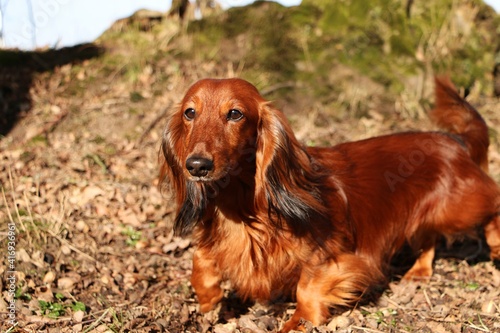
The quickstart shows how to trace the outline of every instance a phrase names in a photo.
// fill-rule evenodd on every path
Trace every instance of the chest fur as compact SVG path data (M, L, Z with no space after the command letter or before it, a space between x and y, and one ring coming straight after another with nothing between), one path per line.
M300 246L299 241L292 236L287 237L286 233L270 233L267 227L260 223L235 223L227 220L222 224L213 225L210 232L203 232L199 234L199 246L203 247L210 256L216 263L217 269L224 279L230 281L232 286L243 299L270 300L285 297L293 297L303 264L308 255L305 246Z

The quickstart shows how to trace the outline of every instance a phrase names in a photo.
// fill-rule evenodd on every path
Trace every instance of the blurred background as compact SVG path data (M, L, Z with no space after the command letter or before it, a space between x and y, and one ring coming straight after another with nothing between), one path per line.
M161 12L166 12L172 9L172 0L123 0L118 6L115 2L94 0L88 1L52 0L24 0L18 1L0 0L0 16L1 45L5 48L16 48L24 50L31 50L45 47L58 48L72 46L93 41L98 37L117 20L127 17L139 10L147 10ZM222 0L208 2L209 6L219 6L223 9L238 6L244 6L255 1L253 0ZM286 6L294 6L300 4L301 0L282 0L277 2ZM500 8L500 0L485 0L485 3L491 6L498 12ZM201 9L199 5L194 16L201 18ZM196 0L191 0L192 4L196 6Z
M119 5L113 1L104 1L94 0L88 1L54 0L23 0L19 1L1 0L0 5L1 18L0 26L3 48L16 48L24 50L31 50L45 47L58 48L72 46L79 44L92 42L98 37L117 20L130 16L138 10L147 10L165 13L172 9L172 0L128 0L120 1ZM254 0L217 0L217 5L224 9L234 6L245 6ZM300 0L282 0L277 2L287 6L300 4ZM195 15L201 18L200 7ZM211 6L216 6L215 1L212 2ZM195 6L196 2L192 1Z
M165 121L191 84L204 77L241 77L250 81L288 117L298 139L309 145L331 145L399 131L436 129L426 115L433 104L434 74L449 74L461 94L480 111L490 129L490 175L500 184L500 33L499 0L283 0L276 2L241 0L119 0L0 0L2 44L0 59L0 253L6 249L7 222L16 224L16 327L8 326L6 263L0 262L0 332L274 332L289 315L295 304L251 305L239 301L225 284L227 300L215 314L199 315L189 280L193 248L190 239L175 238L170 230L175 209L168 194L158 191L158 151ZM397 274L378 302L366 304L329 324L331 330L340 328L347 332L498 332L500 328L500 274L488 260L487 247L477 245L480 240L447 250L445 246L439 249L435 277L425 286L406 289L398 284Z

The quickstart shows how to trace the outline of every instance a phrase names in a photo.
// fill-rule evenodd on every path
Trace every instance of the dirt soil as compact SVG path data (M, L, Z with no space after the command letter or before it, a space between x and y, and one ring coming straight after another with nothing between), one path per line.
M6 332L276 332L294 311L295 303L251 304L241 302L226 283L226 299L216 310L204 315L199 313L197 301L189 282L193 249L190 240L173 237L171 226L174 209L167 195L158 191L158 149L166 112L173 109L190 83L213 70L200 68L192 75L192 68L182 69L173 82L161 83L146 65L133 84L109 74L106 80L90 83L86 78L96 69L84 61L78 68L67 65L34 75L30 91L32 107L0 143L0 176L2 195L0 202L0 257L8 258L9 227L15 228L15 259L0 261L0 331ZM435 265L435 273L430 280L405 284L400 282L397 270L388 286L376 300L357 305L354 309L335 312L325 326L310 328L309 332L500 332L500 272L488 259L488 251L484 239L460 242L451 248L441 247ZM372 109L363 117L327 121L320 107L295 113L287 109L298 136L304 142L326 142L331 144L392 132L433 128L426 118L405 118L394 112L393 117ZM478 106L491 129L500 129L499 99L474 95L471 103ZM490 152L490 171L493 178L500 181L500 147L493 131ZM10 311L12 275L15 283L15 312ZM74 91L75 82L85 82L83 91ZM409 265L403 255L395 265ZM151 88L162 86L161 95ZM280 105L286 105L286 101L276 101Z

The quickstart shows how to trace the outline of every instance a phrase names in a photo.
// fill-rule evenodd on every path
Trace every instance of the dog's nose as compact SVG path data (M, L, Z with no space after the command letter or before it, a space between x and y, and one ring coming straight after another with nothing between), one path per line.
M186 167L189 172L192 176L200 177L205 176L212 170L213 170L213 161L209 159L200 157L191 157L186 160Z

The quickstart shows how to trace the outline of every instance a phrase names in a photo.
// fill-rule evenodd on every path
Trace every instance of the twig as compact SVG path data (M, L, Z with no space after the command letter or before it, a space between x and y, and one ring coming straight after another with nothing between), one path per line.
M8 329L5 333L9 333L13 331L18 325L18 322L15 323L15 324Z
M275 91L276 90L284 88L288 88L295 87L296 85L296 83L292 81L288 81L286 82L280 83L267 87L269 88L263 89L260 92L261 95L267 95Z
M428 303L430 310L433 311L433 307L429 297L428 296L426 291L425 289L423 290L424 296L425 298L427 303Z
M29 205L29 201L26 194L26 191L24 191L23 194L26 206L26 208L28 212L30 219L30 221L33 227L33 230L36 230L36 226L33 217L32 212ZM34 234L38 239L39 242L40 240L40 236L39 234L35 232ZM30 243L31 245L31 240Z
M64 120L69 113L69 112L70 111L66 110L65 111L61 111L58 115L55 116L53 120L48 122L39 130L32 136L28 138L25 139L24 142L34 137L42 135L46 135L54 131L59 124Z
M14 208L19 222L26 233L28 241L31 245L32 241L31 236L26 227L22 221L17 206L17 202L14 193L13 177L12 176L11 168L9 166L9 182L11 189L11 194L14 205ZM15 223L8 206L7 200L5 194L3 186L2 188L2 192L4 201L6 206L9 219L12 223Z
M367 328L358 326L351 325L353 326L349 326L352 327L350 328L357 329L367 332L379 333L383 333L384 332L379 330Z
M47 231L51 234L52 238L53 237L60 241L62 243L63 243L75 252L76 252L83 256L92 261L97 262L97 259L96 259L89 255L83 252L74 246L68 241L58 236L54 231L50 230Z
M469 321L469 326L470 328L485 332L489 332L491 331L487 328L480 327L470 322Z
M481 325L481 327L478 326L469 321L470 325L470 327L486 332L490 332L489 328L485 325L482 319L480 314L477 314L478 318Z
M172 103L173 102L170 102L167 107L165 107L163 111L153 119L153 120L144 131L138 141L139 144L141 144L145 138L149 133L157 124L158 122L166 116L171 107Z
M100 167L103 173L107 173L109 171L108 168L105 163L99 155L91 153L86 155L85 158L89 158L90 159Z
M65 317L60 317L56 319L50 318L48 318L44 316L38 316L38 317L30 319L28 322L28 323L32 323L39 324L37 323L50 324L63 323L72 321L72 317L67 316Z
M97 320L84 331L82 332L85 333L86 333L90 331L100 323L103 318L107 315L110 309L108 308Z
M6 212L7 210L7 214L9 218L10 223L11 222L14 223L14 221L9 208L5 193L3 186L2 189L1 187L3 199L7 209Z
M394 307L402 309L403 307L401 305L394 301L389 298L390 297L384 296L384 300L393 305Z

